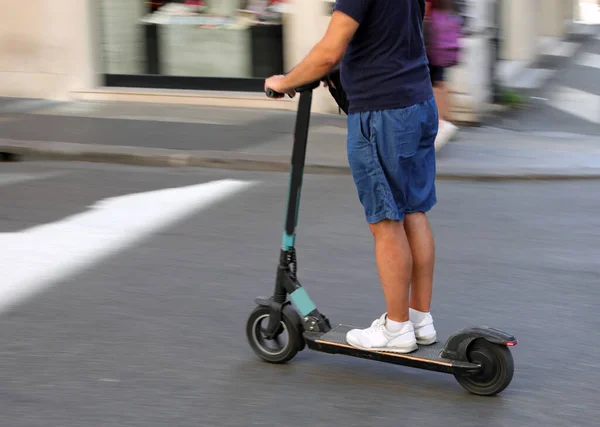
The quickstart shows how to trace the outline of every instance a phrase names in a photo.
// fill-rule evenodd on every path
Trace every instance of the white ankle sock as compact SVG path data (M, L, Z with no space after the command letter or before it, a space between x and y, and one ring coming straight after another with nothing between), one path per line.
M418 324L419 323L423 321L429 313L427 312L423 312L410 308L409 309L409 313L411 321Z
M386 318L386 323L385 325L388 331L394 333L401 331L409 322L408 321L404 322L400 322L394 321L388 318Z

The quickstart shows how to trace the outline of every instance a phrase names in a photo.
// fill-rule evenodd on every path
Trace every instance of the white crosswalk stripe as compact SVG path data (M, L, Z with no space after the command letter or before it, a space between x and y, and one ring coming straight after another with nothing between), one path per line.
M581 119L595 125L600 125L600 96L597 84L600 80L600 54L595 53L600 35L593 38L589 39L582 51L576 54L569 65L558 73L559 84L550 88L549 95L545 96L548 100L547 104L553 108L574 118ZM593 29L596 33L597 28L589 25L584 28L589 32ZM566 121L570 118L565 116Z
M592 53L584 52L576 58L575 63L579 65L589 67L596 68L600 69L600 55Z
M600 124L600 96L568 87L560 86L556 86L553 91L549 103L554 108L591 122Z
M196 185L127 195L99 201L87 212L68 217L56 222L38 226L16 233L0 233L0 269L2 276L0 283L0 310L5 309L84 269L89 267L118 252L130 247L144 238L191 215L252 186L254 182L230 180L221 180Z

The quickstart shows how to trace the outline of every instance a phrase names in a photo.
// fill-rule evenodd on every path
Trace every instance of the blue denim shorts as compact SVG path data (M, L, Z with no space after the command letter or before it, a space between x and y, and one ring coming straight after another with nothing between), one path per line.
M348 128L347 149L349 164L358 192L359 199L364 208L366 218L369 223L376 223L386 219L402 221L407 213L428 212L437 203L435 181L436 171L435 140L438 130L438 112L434 97L425 102L405 108L355 113L348 114Z

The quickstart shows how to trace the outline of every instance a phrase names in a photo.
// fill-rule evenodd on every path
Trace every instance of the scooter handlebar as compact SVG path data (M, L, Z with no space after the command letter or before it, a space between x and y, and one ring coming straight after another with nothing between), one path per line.
M300 93L313 90L319 87L320 83L325 80L327 76L320 79L295 89L296 92ZM280 98L284 97L284 94L277 92L270 88L267 88L265 92L267 97L272 98Z
M266 93L267 97L272 98L280 98L284 96L284 94L277 92L270 88L267 88Z

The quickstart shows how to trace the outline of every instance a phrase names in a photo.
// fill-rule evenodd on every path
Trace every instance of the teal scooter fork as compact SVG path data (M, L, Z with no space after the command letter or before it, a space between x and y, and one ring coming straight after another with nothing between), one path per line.
M292 234L288 234L287 223L282 238L282 250L285 257L284 266L287 264L291 274L296 283L297 287L289 294L290 298L302 316L307 316L316 310L316 306L309 296L305 288L301 286L297 279L297 260L295 250L295 232L298 222L299 207L301 194L302 182L302 174L298 183L297 192L295 199L293 229ZM290 172L290 182L288 194L288 213L290 210L290 203L294 203L291 192L292 186L292 177L294 176L293 163ZM281 300L283 295L278 298Z

